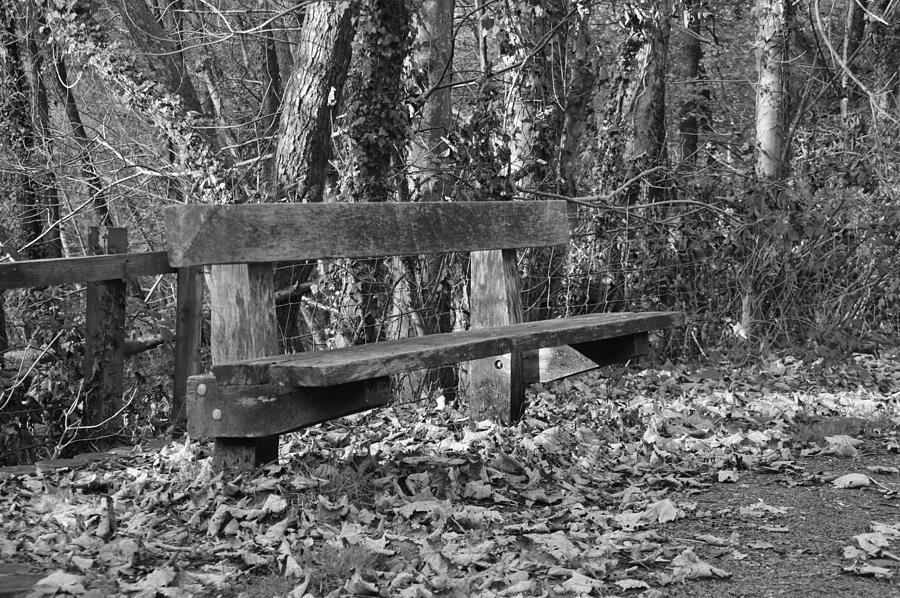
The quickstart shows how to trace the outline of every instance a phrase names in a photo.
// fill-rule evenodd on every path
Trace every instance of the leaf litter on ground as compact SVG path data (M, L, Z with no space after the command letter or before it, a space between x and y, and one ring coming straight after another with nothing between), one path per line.
M718 364L693 370L679 365L606 377L593 374L534 389L523 421L508 427L467 420L464 409L419 402L345 418L284 437L281 462L232 480L212 471L207 446L188 440L70 468L38 467L33 474L0 473L0 559L47 575L33 587L32 595L223 596L418 596L665 595L684 584L729 580L757 555L775 554L776 544L739 533L702 533L705 524L727 514L753 524L744 529L783 535L795 529L779 520L792 514L791 504L770 504L746 488L739 508L719 513L700 509L694 498L722 483L740 489L747 471L781 475L786 484L876 491L897 505L897 468L883 463L841 476L806 471L800 460L813 457L857 460L870 453L873 442L886 451L898 452L900 373L892 360L859 357L844 365L784 358L757 368ZM844 560L840 569L884 585L896 583L897 521L887 521L857 535L835 558ZM668 526L693 524L698 531L687 538L668 535Z

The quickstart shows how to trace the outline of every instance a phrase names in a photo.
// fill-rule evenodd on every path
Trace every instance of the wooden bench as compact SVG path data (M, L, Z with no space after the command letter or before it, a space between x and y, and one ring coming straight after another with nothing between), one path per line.
M473 419L514 420L521 416L526 382L537 381L537 349L570 346L600 367L648 353L648 332L681 324L681 314L665 312L592 314L537 322L523 322L515 249L568 244L570 235L565 201L505 202L312 204L268 204L229 206L190 205L168 208L165 215L170 265L178 269L210 265L212 373L188 379L188 430L191 436L216 438L214 453L218 466L245 468L277 457L277 434L386 404L391 400L390 375L469 362L467 401ZM406 338L324 351L279 355L276 333L272 262L442 253L470 252L471 286L470 299L470 331Z

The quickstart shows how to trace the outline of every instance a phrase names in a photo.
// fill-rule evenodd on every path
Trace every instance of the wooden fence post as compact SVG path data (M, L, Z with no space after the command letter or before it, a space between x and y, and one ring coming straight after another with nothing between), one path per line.
M211 312L211 356L214 364L279 354L275 309L273 271L271 263L250 264L212 265L209 281ZM278 459L278 435L260 438L215 438L213 457L214 468L222 469L249 470L260 464Z
M471 252L470 263L471 272L470 323L472 328L487 328L520 323L523 319L515 249L504 250L477 251ZM468 391L469 408L472 421L488 419L504 423L514 422L521 417L524 401L525 381L522 353L513 351L508 358L498 356L469 362Z
M200 373L200 358L202 311L202 277L198 267L178 268L177 278L176 305L175 342L173 397L171 409L170 422L173 426L173 434L178 438L185 432L187 421L185 407L187 391L187 377Z
M88 283L86 295L84 378L85 406L85 420L88 425L100 425L98 431L109 434L118 433L122 424L121 414L117 415L123 405L126 280L121 279ZM88 237L88 252L94 255L123 253L127 252L127 231L123 228L107 228L105 238L101 238L99 227L90 227Z

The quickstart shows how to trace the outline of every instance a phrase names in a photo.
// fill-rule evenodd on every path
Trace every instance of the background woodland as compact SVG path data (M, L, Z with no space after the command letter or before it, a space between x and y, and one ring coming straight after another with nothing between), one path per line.
M577 237L567 251L534 250L520 255L527 318L538 319L595 311L666 309L685 311L688 325L654 342L659 357L746 358L790 346L821 353L869 350L890 341L897 329L900 280L896 273L900 134L900 2L893 0L820 1L658 0L633 2L377 0L359 2L184 0L0 0L0 257L9 261L84 255L90 226L127 227L132 251L165 249L160 209L175 203L450 201L568 199ZM284 350L298 351L467 328L466 257L457 255L278 265L276 298ZM26 382L6 376L0 406L0 445L31 456L64 452L68 416L78 411L83 335L83 287L75 286L7 291L0 302L0 351L28 348L43 355ZM135 350L127 372L133 388L128 434L157 435L170 424L174 276L129 280L128 312ZM436 381L446 393L455 386L456 372L443 372Z

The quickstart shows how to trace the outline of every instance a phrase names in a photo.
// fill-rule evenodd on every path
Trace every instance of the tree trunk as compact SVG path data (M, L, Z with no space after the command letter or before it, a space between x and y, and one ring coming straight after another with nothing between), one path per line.
M164 29L144 0L113 0L114 7L119 12L137 47L147 57L143 62L144 74L147 80L162 83L167 91L180 99L185 110L201 114L202 110L199 99L191 79L185 68L179 43Z
M645 32L646 40L636 58L638 74L634 83L638 84L632 117L633 135L630 147L626 144L625 160L627 165L626 176L630 178L647 169L660 165L665 157L666 130L665 125L665 96L666 92L665 79L669 42L671 5L670 0L660 0L654 3L652 20ZM654 196L659 189L655 185L650 191Z
M858 51L864 34L865 22L864 18L867 0L849 0L847 4L847 12L842 49L842 60L847 69L850 69ZM844 71L841 75L841 88L842 92L841 103L841 115L845 122L847 121L851 101L857 95L855 85L850 78L850 73Z
M786 173L787 149L786 126L789 98L788 93L788 78L791 3L787 0L757 0L754 8L756 27L755 47L758 81L756 87L756 162L755 169L759 184L756 194L750 196L751 205L747 211L751 225L753 245L747 248L753 260L753 267L747 267L743 278L740 323L745 338L750 336L757 320L766 317L767 300L779 286L772 282L785 275L784 251L776 249L785 246L777 235L776 226L790 212L780 208L785 196L782 192L781 183Z
M601 169L603 192L611 191L644 170L659 165L665 156L665 77L670 26L671 0L654 0L639 10L633 8L623 16L628 34L620 49L616 76L600 127ZM643 181L630 186L620 203L633 203L643 194L656 192L655 186Z
M625 181L635 179L643 172L661 165L665 159L665 76L670 28L671 0L649 0L638 5L629 5L622 17L627 36L620 47L617 66L599 130L601 192L608 193L620 188ZM645 233L636 238L626 231L598 251L602 254L596 258L609 264L609 281L603 286L605 296L597 300L609 311L629 310L632 297L630 277L625 274L633 266L631 261L634 248L643 255L658 257L646 247L645 241L659 238ZM627 205L656 200L662 194L664 177L657 173L634 181L613 200L616 204ZM602 214L595 216L598 226L615 228L624 224L614 216Z
M900 105L900 10L897 2L890 0L879 0L872 8L873 12L880 17L882 22L873 19L870 26L874 46L876 50L874 69L876 102L882 114L878 120L885 120L883 114L896 116Z
M82 171L98 217L99 226L109 227L113 225L106 194L104 193L102 181L93 160L91 142L84 127L74 90L74 85L70 84L68 77L65 59L57 49L57 56L55 61L56 79L59 93L62 98L65 110L73 135L81 153Z
M190 164L190 170L198 173L199 180L192 181L193 195L201 195L205 201L232 201L235 185L223 168L227 168L233 158L221 151L217 127L206 121L198 95L185 65L180 41L164 29L144 0L109 0L122 19L143 59L136 62L137 70L131 69L136 81L125 89L129 99L150 116L169 138L170 150L177 164ZM160 98L155 98L143 90L143 83L161 83L166 93ZM100 73L121 86L118 74L101 69ZM231 181L224 193L221 187L221 181Z
M787 107L786 78L789 32L789 0L756 0L755 10L756 24L756 55L758 80L756 88L756 173L760 179L773 182L781 180L784 174L784 161L786 157L785 130Z
M542 3L540 12L530 2L522 1L508 4L508 19L517 26L511 31L509 47L503 57L507 67L515 66L506 76L508 102L504 119L510 142L510 176L521 186L540 188L556 192L560 191L557 179L560 136L563 127L564 113L560 105L566 102L570 83L591 85L591 81L572 81L566 76L569 32L565 25L568 16L566 3L561 0Z
M424 0L421 5L412 60L417 69L427 75L421 86L422 93L427 94L416 121L407 159L413 198L419 201L438 201L454 198L454 177L446 170L444 161L449 152L446 141L452 118L450 84L453 80L454 33L453 26L455 0ZM412 276L417 288L408 288L411 305L424 311L424 321L429 332L444 333L453 331L454 300L449 291L453 286L446 263L450 256L431 255L426 257L417 276ZM456 397L459 380L457 367L445 367L431 373L425 382L428 387L438 383L447 401ZM408 275L414 271L407 260L405 269ZM435 285L425 288L421 285Z
M411 15L404 0L371 0L361 9L358 59L355 68L355 79L358 83L347 103L347 147L343 155L349 156L349 167L342 180L345 195L354 202L382 202L409 199L409 193L404 171L405 148L408 142L408 116L404 108L405 91L402 80L404 63L409 54L411 38ZM362 338L346 339L370 343L383 339L388 327L391 301L395 299L395 308L405 303L409 309L409 286L403 261L397 259L390 269L383 258L353 260L348 273L354 280L351 303L362 319ZM408 320L408 315L400 315L394 326L402 327L402 320Z
M261 33L262 38L260 44L262 64L260 70L262 87L261 117L258 134L261 141L258 147L258 155L265 156L274 150L283 89L279 58L276 42L275 33L271 27L266 27ZM274 158L264 158L261 173L261 185L264 197L268 200L273 200L277 187L277 181L275 177ZM269 4L269 0L260 0L260 4L265 7Z
M556 174L558 191L563 194L577 195L575 168L578 164L579 145L583 139L583 135L588 116L588 109L593 98L597 82L597 55L591 42L590 29L590 11L575 19L575 30L571 38L571 48L569 61L572 65L564 100L562 133L559 143L559 155L556 161Z
M411 37L410 15L404 0L370 0L361 11L360 22L359 56L357 63L359 86L349 98L347 109L347 131L351 168L345 179L344 189L353 201L382 202L407 198L406 182L403 178L405 148L408 140L408 116L404 108L405 91L402 80L404 63L409 53Z
M2 358L2 353L6 351L9 347L8 340L8 336L6 328L5 296L5 291L0 291L0 358Z
M318 1L308 6L303 26L300 44L291 78L287 85L281 116L275 160L276 175L282 194L294 201L319 202L323 200L327 168L332 152L331 125L337 113L351 56L354 5L345 1L334 2Z
M50 110L47 89L43 78L44 60L38 41L39 30L43 20L39 15L33 12L34 8L31 4L27 4L24 28L30 67L29 75L31 91L32 119L35 136L32 138L35 144L30 151L43 158L42 169L45 173L40 178L38 191L42 210L46 213L44 224L43 256L48 257L63 257L63 247L61 233L61 216L55 169L53 162L52 133L50 129Z
M62 249L58 217L54 218L53 214L58 214L55 183L52 168L46 163L38 162L38 158L48 158L50 154L46 145L50 141L42 136L48 132L49 107L42 79L40 55L33 52L37 47L31 28L33 14L24 15L25 48L20 48L15 15L9 12L5 4L0 4L0 33L3 56L0 78L0 142L11 150L10 155L20 160L13 172L18 190L16 194L18 231L17 240L22 248L18 259L36 259L62 257ZM30 78L26 71L23 53L29 58Z
M679 135L680 159L684 162L695 163L699 144L700 115L708 98L708 93L701 88L702 70L701 62L703 55L700 36L703 19L701 14L702 0L688 0L684 2L683 15L683 24L686 30L682 34L682 45L678 69L678 76L682 84L686 86L686 98L679 111L678 131Z
M450 195L452 184L442 167L442 157L448 152L445 140L451 116L451 90L449 85L453 77L452 61L454 48L453 17L455 4L454 0L423 0L413 60L417 67L427 74L427 81L423 88L423 92L429 93L422 107L416 133L412 141L409 157L409 167L417 197L422 201L438 201Z

